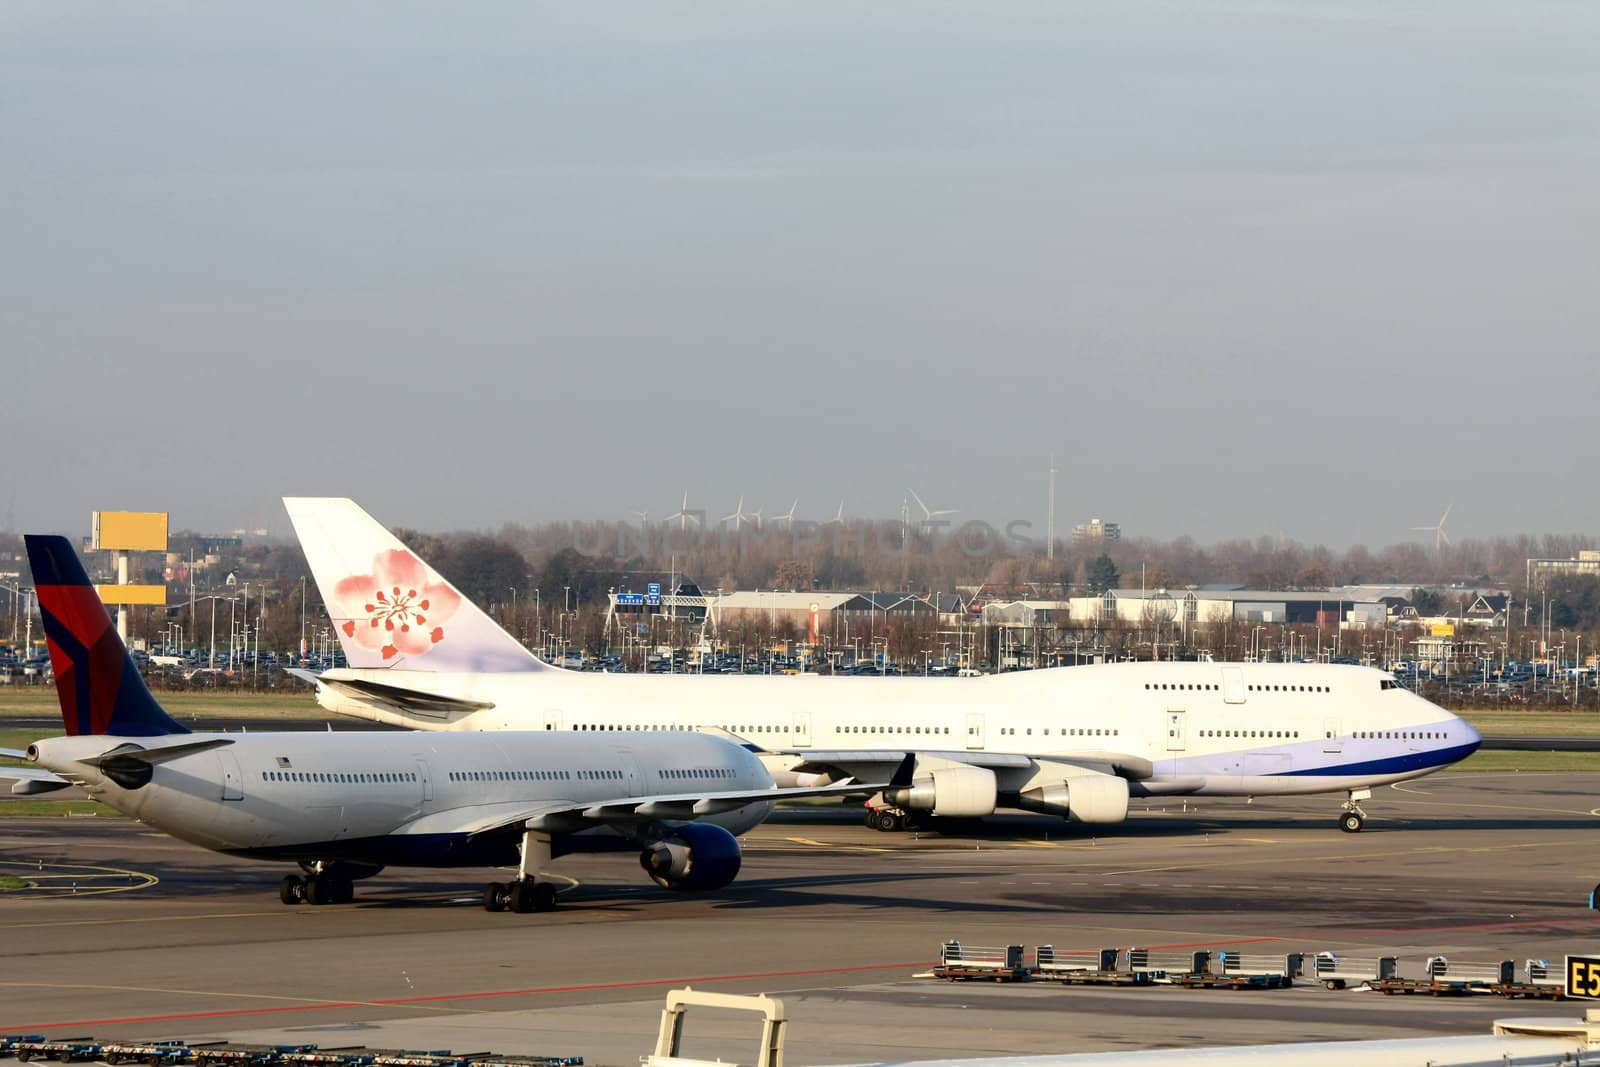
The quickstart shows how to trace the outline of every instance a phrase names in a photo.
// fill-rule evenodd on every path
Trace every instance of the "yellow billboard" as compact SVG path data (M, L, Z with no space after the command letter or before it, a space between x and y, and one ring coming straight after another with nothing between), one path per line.
M92 549L97 550L142 551L165 551L168 543L168 514L118 511L92 512Z
M103 603L113 605L146 605L161 606L166 604L166 587L162 585L131 584L127 585L102 584L95 587Z
M1431 627L1431 636L1438 637L1451 637L1455 635L1455 624L1433 624Z

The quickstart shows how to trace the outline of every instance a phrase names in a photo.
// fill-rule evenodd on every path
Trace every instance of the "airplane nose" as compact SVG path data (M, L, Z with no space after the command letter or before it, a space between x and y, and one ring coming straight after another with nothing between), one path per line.
M1459 727L1465 740L1468 755L1477 750L1482 742L1482 736L1471 724L1458 717Z

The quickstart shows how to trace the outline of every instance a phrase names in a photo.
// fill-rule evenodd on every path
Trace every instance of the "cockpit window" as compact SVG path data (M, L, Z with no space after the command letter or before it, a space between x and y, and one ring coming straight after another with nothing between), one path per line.
M1401 689L1405 688L1398 680L1391 678L1380 679L1380 690Z

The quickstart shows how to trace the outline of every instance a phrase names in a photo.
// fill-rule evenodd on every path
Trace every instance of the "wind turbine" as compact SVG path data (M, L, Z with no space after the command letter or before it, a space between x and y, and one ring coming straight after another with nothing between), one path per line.
M687 522L692 519L698 526L702 524L702 519L697 513L689 512L687 491L685 491L679 512L668 517L666 521L670 522L676 520L680 522L680 530L686 530Z
M829 525L843 525L845 521L843 510L844 506L844 502L842 498L835 516L831 519L823 523L824 526Z
M641 519L641 526L648 527L649 523L649 511L647 509L641 511L637 510L630 512L636 515Z
M743 497L741 494L735 512L721 518L720 522L734 521L736 531L742 528L743 523L753 517L743 512Z
M774 517L774 522L786 522L791 528L794 522L798 504L798 498L796 498L788 512L778 515Z
M946 509L930 510L914 490L908 488L908 491L919 507L924 513L924 524L938 516L958 514L960 509Z
M1412 531L1423 532L1431 531L1435 533L1435 542L1436 554L1442 554L1442 547L1451 544L1445 529L1445 523L1453 506L1452 501L1435 525L1412 527Z

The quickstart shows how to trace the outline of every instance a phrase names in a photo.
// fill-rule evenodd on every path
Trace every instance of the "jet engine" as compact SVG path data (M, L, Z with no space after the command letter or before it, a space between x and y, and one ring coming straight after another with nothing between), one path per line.
M908 811L927 811L937 816L962 817L986 816L994 812L997 800L996 776L990 769L968 766L935 767L928 774L914 779L909 787L885 790L884 795L885 802Z
M1021 793L1018 806L1026 810L1059 815L1074 821L1090 824L1111 824L1123 822L1127 818L1129 802L1128 784L1125 779L1105 774L1090 774L1029 789Z
M741 854L737 840L728 830L711 823L690 823L676 829L672 836L650 843L640 853L641 866L659 886L676 891L702 891L720 889L735 880L741 865Z

